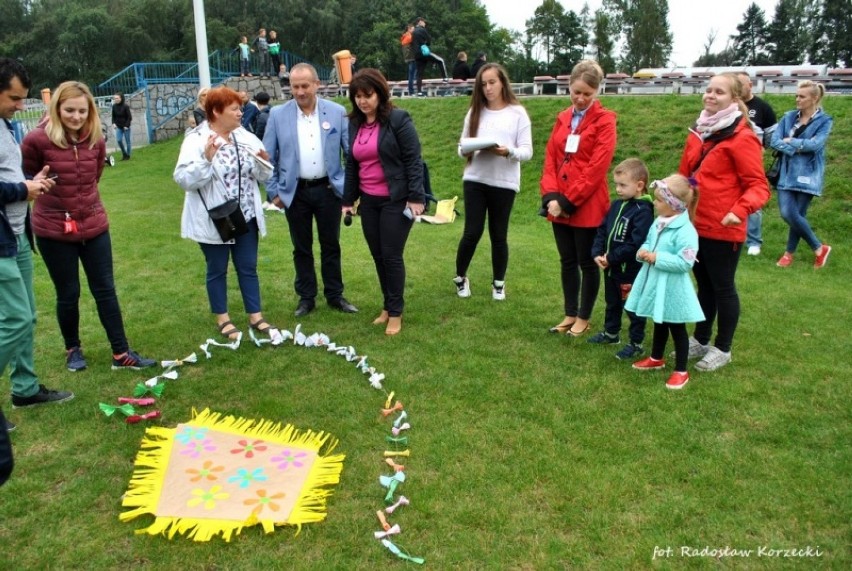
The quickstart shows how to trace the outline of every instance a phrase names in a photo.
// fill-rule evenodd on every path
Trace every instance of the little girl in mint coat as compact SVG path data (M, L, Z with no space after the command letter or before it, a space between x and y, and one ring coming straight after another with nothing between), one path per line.
M665 368L664 351L670 332L675 346L675 369L665 386L670 389L682 389L690 379L686 369L689 352L689 338L685 324L703 321L705 317L701 309L690 274L698 249L698 235L690 219L697 202L697 191L694 182L679 174L652 183L650 188L654 190L654 205L658 216L652 224L645 242L637 252L637 260L644 262L624 307L640 316L653 318L654 328L651 356L633 364L634 369L651 370Z

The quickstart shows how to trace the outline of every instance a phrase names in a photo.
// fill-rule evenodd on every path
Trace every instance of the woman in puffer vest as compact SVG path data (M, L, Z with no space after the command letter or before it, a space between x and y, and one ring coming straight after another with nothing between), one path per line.
M31 177L46 165L50 165L50 173L57 176L55 188L35 202L32 223L38 246L56 290L57 315L66 350L66 366L72 373L87 368L79 332L80 268L81 264L97 307L98 315L112 347L112 369L136 369L153 366L156 362L141 356L129 347L114 283L111 242L107 217L98 190L98 183L105 164L106 153L99 116L92 94L86 84L70 81L61 84L53 93L47 121L27 135L22 144L22 151L25 173Z

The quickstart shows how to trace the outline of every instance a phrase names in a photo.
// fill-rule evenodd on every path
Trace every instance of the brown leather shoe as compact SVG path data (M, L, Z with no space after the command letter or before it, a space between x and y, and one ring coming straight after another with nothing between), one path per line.
M383 310L377 318L373 320L372 324L377 325L385 324L389 321L389 316L387 310Z

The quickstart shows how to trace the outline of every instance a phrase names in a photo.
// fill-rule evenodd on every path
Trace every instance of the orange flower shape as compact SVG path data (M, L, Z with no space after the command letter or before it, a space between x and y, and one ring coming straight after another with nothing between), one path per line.
M232 454L244 454L245 458L254 458L254 451L261 452L267 450L267 446L263 444L264 440L256 440L250 443L246 440L239 440L238 443L241 447L230 450Z
M203 479L206 479L210 481L214 481L218 479L218 476L213 473L224 471L224 466L213 466L213 462L210 460L206 460L200 469L186 469L185 472L194 476L189 480L192 482L197 482Z
M256 492L258 497L244 500L244 505L250 506L254 505L254 508L251 513L256 516L267 506L271 511L276 512L280 510L281 506L273 501L282 499L286 496L283 492L268 496L265 489L261 489Z

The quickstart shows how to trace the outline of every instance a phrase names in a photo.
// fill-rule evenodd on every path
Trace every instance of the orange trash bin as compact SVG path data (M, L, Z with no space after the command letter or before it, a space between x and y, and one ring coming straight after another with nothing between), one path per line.
M342 50L337 52L332 56L334 60L337 71L341 84L346 84L350 83L352 74L351 59L353 59L349 50Z

